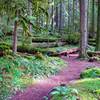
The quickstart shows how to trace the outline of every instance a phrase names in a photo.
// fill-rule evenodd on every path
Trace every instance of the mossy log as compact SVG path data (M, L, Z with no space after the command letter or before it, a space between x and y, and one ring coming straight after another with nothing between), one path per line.
M63 54L63 56L67 56L69 54L73 54L79 52L80 49L79 48L75 48L73 49L67 50L60 53L58 54L62 56Z
M48 38L50 39L46 38L41 38L37 37L39 38L34 38L33 37L32 42L55 42L59 40L60 42L60 39L56 38L50 38L52 39Z

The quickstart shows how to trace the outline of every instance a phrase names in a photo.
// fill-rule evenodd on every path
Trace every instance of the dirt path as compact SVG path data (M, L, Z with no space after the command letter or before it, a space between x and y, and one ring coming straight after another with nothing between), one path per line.
M92 63L85 61L81 61L77 59L76 60L77 54L73 54L75 55L70 55L70 57L69 58L65 57L62 57L62 59L64 59L67 63L68 61L68 66L61 71L55 76L52 76L47 79L43 80L39 80L37 84L34 86L32 86L27 89L22 93L15 94L17 95L13 97L12 100L44 100L43 97L43 96L47 96L50 91L52 88L53 87L62 84L60 83L65 83L67 84L72 81L75 80L79 79L80 75L81 72L87 67L92 66L96 66L100 67L100 62L96 62Z

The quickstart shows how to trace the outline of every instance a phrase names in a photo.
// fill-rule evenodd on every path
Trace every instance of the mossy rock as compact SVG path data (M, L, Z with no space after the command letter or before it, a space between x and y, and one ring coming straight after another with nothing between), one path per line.
M95 68L91 67L93 68L88 68L85 70L80 74L80 78L96 78L100 77L100 68L93 67Z

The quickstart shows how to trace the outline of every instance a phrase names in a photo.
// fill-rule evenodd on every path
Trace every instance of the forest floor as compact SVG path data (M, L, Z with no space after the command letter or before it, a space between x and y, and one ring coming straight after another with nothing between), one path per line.
M74 81L79 79L80 77L80 73L85 69L88 67L92 66L96 66L100 67L100 62L90 62L77 59L78 54L71 54L70 57L60 57L63 59L67 62L68 62L68 65L65 65L68 67L66 67L60 71L57 75L49 77L48 79L40 80L38 80L37 84L33 86L28 87L25 91L21 93L22 92L18 92L12 99L13 100L44 100L43 98L44 96L48 96L49 92L53 89L52 88L61 84L68 84L73 82Z

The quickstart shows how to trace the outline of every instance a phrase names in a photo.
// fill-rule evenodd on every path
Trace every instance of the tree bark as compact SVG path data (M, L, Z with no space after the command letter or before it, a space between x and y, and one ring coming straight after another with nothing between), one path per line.
M59 27L59 32L61 32L62 26L62 1L60 0L60 14Z
M72 30L73 26L73 0L68 0L68 31L69 33L73 32L73 28Z
M73 30L75 33L75 27L74 23L75 17L75 0L73 0Z
M98 0L98 12L97 25L97 30L96 43L96 51L100 51L100 0Z
M31 16L32 16L32 3L28 0L28 15ZM32 26L33 25L29 24L29 31L32 32Z
M80 0L80 30L81 34L80 47L80 57L85 58L87 57L86 48L87 50L87 38L88 40L87 26L88 24L87 23L88 17L87 19L88 11L88 0Z
M58 8L59 6L57 4L56 9L56 13L55 18L56 26L55 24L57 31L59 28L59 9Z
M79 27L78 29L79 25L79 14L78 16L79 12L79 0L75 0L74 3L75 1L75 7L74 11L75 9L74 14L75 12L74 17L74 24L75 32L79 32Z
M18 22L19 21L15 20L14 24L13 37L13 53L16 54L17 50L17 28ZM16 11L16 17L18 17L18 11Z
M51 26L53 32L54 30L54 26L55 28L54 21L54 5L52 5L52 17ZM54 3L54 0L51 1Z
M94 20L95 16L94 15L95 9L94 5L95 1L93 0L92 1L92 22L91 26L92 24L91 29L91 33L92 37L94 37L95 29L95 24L94 26L95 22L95 18Z

